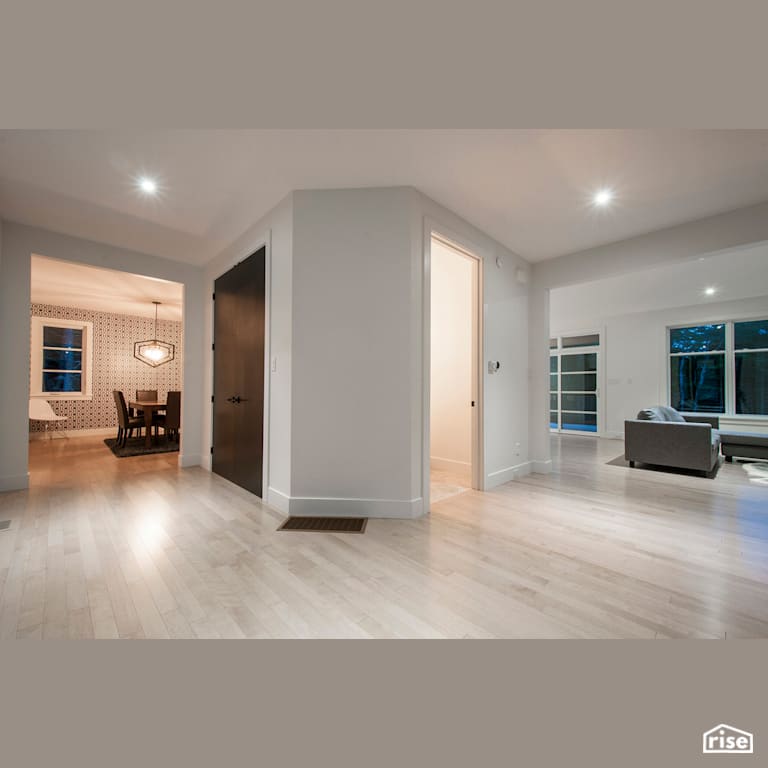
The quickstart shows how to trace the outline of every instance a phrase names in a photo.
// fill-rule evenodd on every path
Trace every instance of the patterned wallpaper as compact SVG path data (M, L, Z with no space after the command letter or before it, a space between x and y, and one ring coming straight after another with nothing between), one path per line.
M112 392L116 389L123 391L127 401L134 398L136 389L157 389L160 398L164 398L169 390L182 390L182 323L173 321L158 320L158 338L176 345L176 356L172 362L154 369L133 357L133 345L135 341L153 338L154 332L154 319L41 304L31 304L31 316L89 321L93 323L93 400L50 400L53 410L59 415L69 417L62 425L66 430L117 427L117 415ZM30 421L30 432L36 432L45 430L44 422Z

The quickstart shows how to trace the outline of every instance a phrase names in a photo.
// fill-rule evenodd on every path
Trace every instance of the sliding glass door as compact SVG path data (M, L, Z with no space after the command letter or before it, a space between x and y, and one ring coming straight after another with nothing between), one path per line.
M550 341L550 426L552 430L560 431L597 433L598 429L598 396L599 334L555 338Z

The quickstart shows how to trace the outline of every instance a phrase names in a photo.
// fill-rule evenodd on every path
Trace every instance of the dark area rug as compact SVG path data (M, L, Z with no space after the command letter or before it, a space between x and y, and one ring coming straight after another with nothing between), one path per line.
M110 448L112 452L116 457L121 458L161 453L178 452L179 448L179 443L168 441L163 437L159 438L157 443L153 443L148 449L145 445L145 437L133 437L126 440L125 446L118 448L116 438L110 438L104 440L105 445Z
M647 464L636 462L635 469L642 470L648 470L657 472L698 477L703 477L699 471L681 468L677 468ZM624 453L607 462L606 465L629 468L629 462L625 460L624 455ZM722 463L721 457L714 468L714 476L716 476Z

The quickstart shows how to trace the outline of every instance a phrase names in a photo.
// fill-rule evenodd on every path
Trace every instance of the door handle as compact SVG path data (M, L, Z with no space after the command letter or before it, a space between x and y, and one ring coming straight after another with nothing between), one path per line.
M241 402L241 398L238 396L234 396L227 398L227 402L231 403L236 404Z

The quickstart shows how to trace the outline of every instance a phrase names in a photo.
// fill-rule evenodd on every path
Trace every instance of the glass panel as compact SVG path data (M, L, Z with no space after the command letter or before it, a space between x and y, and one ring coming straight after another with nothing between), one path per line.
M736 406L736 414L768 415L768 352L754 352L735 354Z
M557 391L558 385L558 378L557 374L550 374L550 391Z
M74 328L65 328L50 326L43 326L43 347L58 347L82 349L82 340L83 330Z
M768 349L768 318L767 320L744 322L738 322L734 324L735 342L735 349Z
M550 394L550 409L554 411L558 410L558 395L556 394Z
M670 329L670 353L679 353L702 352L725 350L725 324L705 325L683 328Z
M557 347L557 339L552 337L549 341L549 345L550 349L556 349Z
M568 392L581 391L592 392L596 390L596 374L584 373L586 374L567 374L563 373L561 377L562 390Z
M583 335L579 336L563 337L562 342L563 348L568 348L588 346L599 346L599 335L595 334Z
M721 354L703 355L671 357L671 406L679 411L688 412L723 413L725 404L724 379L725 355Z
M558 412L553 410L550 414L550 428L554 429L558 429Z
M585 394L562 394L562 407L564 410L583 411L590 411L595 412L597 409L597 399L595 395Z
M572 430L597 432L596 419L596 414L592 414L572 413L563 411L562 416L562 429L567 430Z
M597 353L587 353L585 354L570 354L562 356L562 371L566 372L597 371Z
M553 373L557 373L558 369L558 357L554 355L550 357L550 372Z
M81 365L82 351L68 351L43 349L43 369L81 370Z
M81 373L42 372L43 379L42 386L43 392L81 392Z

